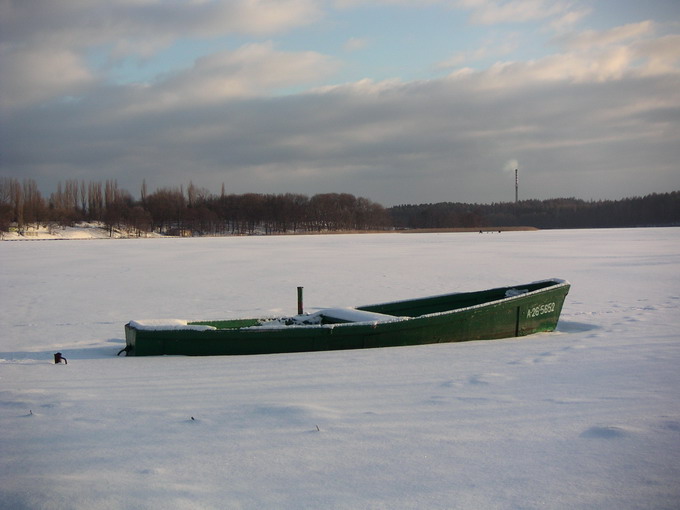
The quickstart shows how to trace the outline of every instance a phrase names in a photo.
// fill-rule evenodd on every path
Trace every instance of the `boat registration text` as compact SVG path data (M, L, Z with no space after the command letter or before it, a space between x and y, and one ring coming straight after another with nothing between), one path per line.
M556 305L555 302L548 303L539 305L532 307L527 310L527 318L532 318L543 315L555 312Z

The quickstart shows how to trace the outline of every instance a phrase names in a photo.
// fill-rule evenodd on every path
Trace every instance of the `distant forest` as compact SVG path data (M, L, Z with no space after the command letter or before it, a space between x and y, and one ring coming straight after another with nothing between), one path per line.
M609 201L586 201L574 198L543 200L525 200L514 203L474 204L451 202L415 205L403 205L387 208L368 199L345 193L324 193L310 197L299 194L226 194L223 185L220 194L212 194L190 182L186 188L161 188L149 194L143 182L140 192L140 199L136 199L113 180L102 182L67 180L46 198L42 196L35 181L31 179L0 178L0 232L15 229L20 232L30 226L71 226L80 222L100 222L112 231L125 231L132 235L142 235L147 232L175 235L207 235L272 234L306 232L365 231L404 229L487 228L525 226L545 229L659 226L680 226L680 191Z
M417 205L401 205L389 209L393 227L404 229L462 227L472 228L495 227L528 226L545 229L598 228L657 226L680 226L680 190L674 192L614 200L586 201L574 198L563 198L544 200L525 200L514 203L475 204L459 203L441 203Z
M9 178L0 178L0 231L15 228L20 231L31 225L70 226L80 222L100 222L111 230L127 231L132 235L142 235L146 232L185 236L198 235L230 235L263 233L268 234L283 233L390 229L390 215L384 207L365 198L358 198L350 194L325 193L309 197L299 194L226 194L223 186L220 194L216 195L191 183L185 188L162 188L148 194L145 183L141 187L140 200L135 200L129 192L118 187L116 180L93 182L70 180L60 184L47 200L40 193L34 180L27 179L22 182Z

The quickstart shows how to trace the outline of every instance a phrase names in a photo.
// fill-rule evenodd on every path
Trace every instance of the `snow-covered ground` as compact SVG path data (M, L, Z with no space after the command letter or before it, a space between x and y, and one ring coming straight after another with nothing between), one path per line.
M0 431L0 508L15 509L640 509L678 509L680 501L680 229L646 229L515 232L496 234L404 234L23 242L0 242ZM124 344L123 324L131 319L167 318L198 319L296 313L296 286L304 286L306 311L328 306L347 306L526 282L550 277L566 278L573 284L557 332L515 339L369 350L238 357L115 357ZM61 350L69 365L53 365L52 357Z
M118 229L109 230L103 223L92 223L84 222L71 226L64 226L56 225L52 226L38 225L29 226L25 228L20 232L15 229L8 232L0 232L0 240L71 240L99 239L120 238L139 237L134 232L122 231ZM160 235L152 232L145 232L141 237L161 237Z

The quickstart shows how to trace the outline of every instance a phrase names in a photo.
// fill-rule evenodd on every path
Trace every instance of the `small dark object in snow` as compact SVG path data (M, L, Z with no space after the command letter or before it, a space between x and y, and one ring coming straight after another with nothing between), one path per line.
M192 415L191 420L194 421L195 421L194 417Z
M67 364L68 363L66 359L66 358L63 357L62 353L58 352L54 354L54 363L57 364L61 363L63 360L64 364Z

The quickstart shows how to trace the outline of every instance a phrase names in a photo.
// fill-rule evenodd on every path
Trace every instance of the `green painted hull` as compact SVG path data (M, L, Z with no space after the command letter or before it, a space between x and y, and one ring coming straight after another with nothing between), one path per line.
M219 321L198 321L188 323L188 328L205 326L215 328L202 331L194 329L157 329L140 327L134 322L125 324L127 355L245 355L386 347L515 337L555 330L570 284L566 281L554 279L522 285L465 293L459 293L358 307L355 313L368 312L388 320L379 320L366 313L370 320L350 322L324 315L319 325L296 325L276 327L261 327L261 319L243 319Z

